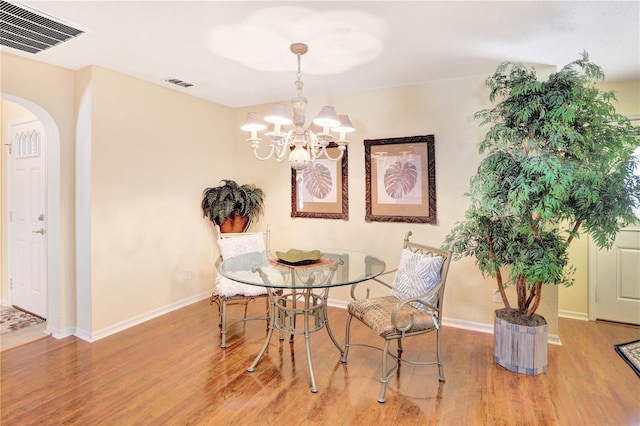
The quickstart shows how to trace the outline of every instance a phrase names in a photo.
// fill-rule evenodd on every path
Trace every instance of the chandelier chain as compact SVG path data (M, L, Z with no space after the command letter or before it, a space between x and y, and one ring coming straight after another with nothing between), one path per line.
M297 52L299 53L296 53L297 59L297 70L295 86L297 91L297 96L301 96L301 92L303 87L303 83L301 79L302 74L301 73L301 53Z

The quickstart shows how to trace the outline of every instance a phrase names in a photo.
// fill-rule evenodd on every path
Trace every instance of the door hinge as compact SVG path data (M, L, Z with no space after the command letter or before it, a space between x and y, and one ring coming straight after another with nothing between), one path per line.
M12 282L12 278L9 278L9 288L12 289L13 287Z
M3 145L8 146L8 152L10 156L12 153L12 144L10 143L6 143Z

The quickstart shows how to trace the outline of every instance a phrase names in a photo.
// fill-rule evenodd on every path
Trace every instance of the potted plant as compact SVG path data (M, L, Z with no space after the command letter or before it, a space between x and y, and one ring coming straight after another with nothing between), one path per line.
M221 180L222 185L216 187L206 188L203 192L203 198L201 204L204 216L209 218L211 221L219 226L222 232L244 232L252 222L256 220L263 212L265 195L263 190L252 184L240 185L232 180Z
M509 370L532 374L546 371L546 320L537 314L544 284L570 286L573 282L573 268L568 266L567 248L582 230L591 235L598 248L610 248L619 229L638 220L632 210L640 205L640 177L632 175L639 161L632 153L640 143L640 128L633 127L627 118L616 113L612 103L616 95L596 89L593 83L604 78L602 69L590 61L585 51L581 58L567 65L544 81L537 81L535 69L508 62L501 64L486 82L493 108L478 111L474 117L490 127L479 147L480 154L486 153L470 183L469 195L471 202L463 222L458 223L446 239L446 243L459 239L456 257L473 256L483 275L495 278L505 308L496 312L494 359ZM523 327L542 326L545 330L544 338L507 336L502 326L503 322L518 324ZM510 304L505 291L506 285L515 285L517 305ZM540 353L523 354L522 344L528 344L534 352L539 345Z

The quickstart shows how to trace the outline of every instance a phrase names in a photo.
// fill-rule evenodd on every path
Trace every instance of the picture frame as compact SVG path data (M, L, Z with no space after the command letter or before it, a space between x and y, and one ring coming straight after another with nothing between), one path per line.
M291 217L331 219L337 219L348 220L348 150L345 149L342 159L338 161L333 161L322 157L313 161L309 166L300 172L301 179L297 179L296 171L292 169L291 174ZM337 144L331 142L327 149L328 155L332 158L337 158L340 152Z
M435 140L434 135L364 140L365 149L366 221L421 223L436 224L436 177Z

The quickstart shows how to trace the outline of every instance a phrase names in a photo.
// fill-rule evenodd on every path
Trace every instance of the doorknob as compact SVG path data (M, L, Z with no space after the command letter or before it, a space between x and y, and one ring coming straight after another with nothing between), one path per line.
M41 228L41 229L34 231L31 232L36 233L43 235L44 235L46 231L45 232L44 228Z
M44 214L40 214L37 219L39 221L44 221Z

